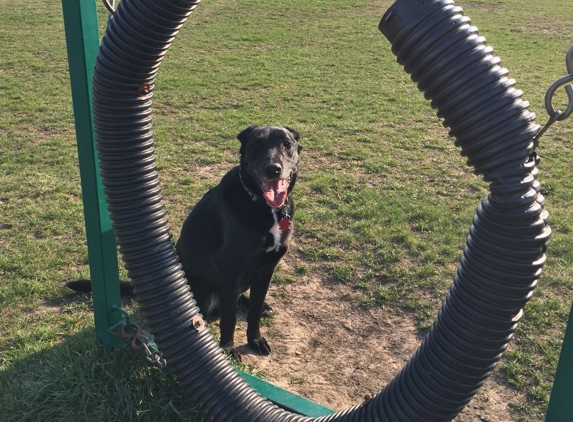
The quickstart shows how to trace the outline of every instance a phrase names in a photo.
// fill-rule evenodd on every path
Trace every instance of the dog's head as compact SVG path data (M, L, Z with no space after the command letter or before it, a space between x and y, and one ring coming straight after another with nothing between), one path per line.
M261 195L271 207L277 208L282 205L293 188L296 180L302 147L299 143L300 136L298 132L287 127L271 126L261 126L251 125L236 136L240 142L241 167L253 180L243 182L248 184L249 190Z

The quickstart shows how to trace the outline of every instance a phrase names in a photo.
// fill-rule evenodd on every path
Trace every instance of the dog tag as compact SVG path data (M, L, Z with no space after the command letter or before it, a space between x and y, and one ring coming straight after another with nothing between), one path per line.
M290 221L286 218L282 218L279 222L279 230L283 231L287 231L291 230L291 221Z

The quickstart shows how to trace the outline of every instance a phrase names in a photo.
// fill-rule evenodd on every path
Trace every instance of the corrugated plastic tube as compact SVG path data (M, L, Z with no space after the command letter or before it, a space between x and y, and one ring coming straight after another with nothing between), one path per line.
M392 51L430 102L475 172L490 183L490 193L477 208L457 274L435 322L419 348L404 368L370 401L316 420L283 410L259 395L237 374L208 330L197 330L191 319L200 314L175 252L161 194L152 136L152 98L155 79L161 62L175 36L198 2L187 0L122 0L107 27L94 70L93 111L102 178L117 241L142 311L168 363L208 421L422 421L449 421L457 415L480 388L507 346L541 273L550 230L537 176L534 135L540 130L515 84L461 8L449 0L397 0L384 15L378 27L392 44Z

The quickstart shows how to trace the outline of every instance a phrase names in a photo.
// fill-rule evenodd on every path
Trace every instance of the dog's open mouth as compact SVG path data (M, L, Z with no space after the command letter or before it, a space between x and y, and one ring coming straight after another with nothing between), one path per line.
M263 196L266 201L271 207L276 208L280 207L285 201L287 197L288 192L288 188L290 184L290 178L285 178L287 179L276 180L260 181L260 185L263 192Z

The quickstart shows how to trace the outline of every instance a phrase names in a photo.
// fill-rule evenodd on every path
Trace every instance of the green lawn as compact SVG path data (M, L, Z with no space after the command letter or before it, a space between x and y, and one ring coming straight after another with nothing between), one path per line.
M278 275L286 284L302 273L338 280L353 287L355 306L380 306L413 312L420 330L428 330L453 278L476 206L487 193L487 184L472 174L426 100L397 63L377 25L390 0L205 0L182 29L162 64L154 95L154 133L164 196L175 236L190 207L238 160L236 134L250 123L287 125L301 131L304 146L303 167L297 187L297 241L294 253L300 254L302 266ZM189 420L198 416L172 377L146 365L126 352L99 353L94 337L90 298L71 295L62 283L89 276L62 13L60 2L0 1L0 416L5 421ZM540 177L553 232L548 251L548 262L516 336L500 365L500 376L527 398L512 405L517 420L540 420L547 405L566 321L573 297L573 177L573 124L571 120L555 124L540 141ZM566 73L564 56L571 44L572 1L478 0L459 2L523 90L540 124L545 124L544 94L551 83ZM99 3L101 29L105 28L106 12ZM125 308L137 314L136 305L126 301ZM565 108L565 97L561 91L557 103Z

